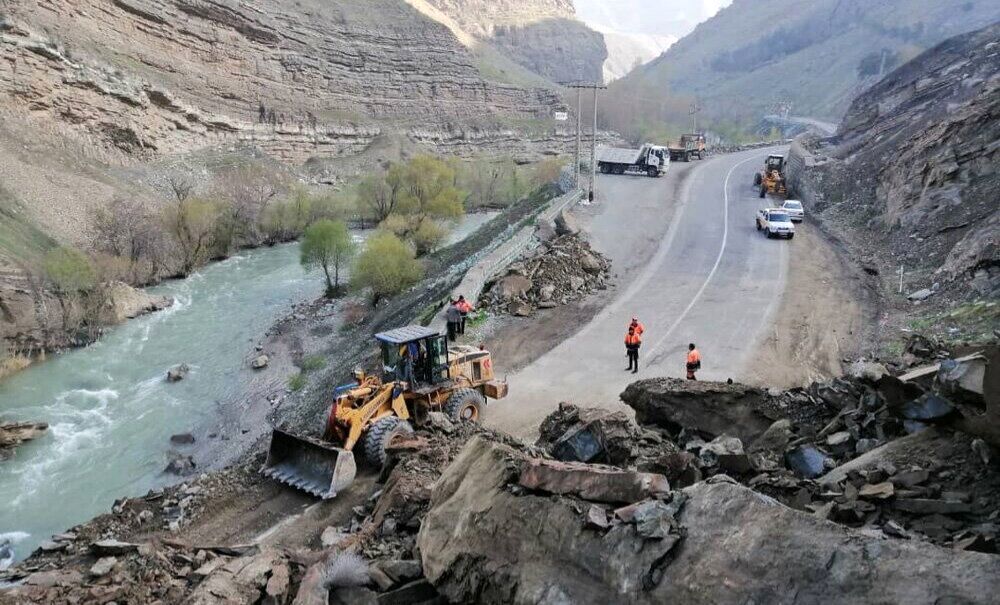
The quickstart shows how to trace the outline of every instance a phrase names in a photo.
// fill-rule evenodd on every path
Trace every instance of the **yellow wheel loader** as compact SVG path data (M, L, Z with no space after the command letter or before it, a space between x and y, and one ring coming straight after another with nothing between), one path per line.
M765 198L767 194L779 195L782 196L787 195L787 190L784 172L785 157L781 155L770 155L765 159L764 168L762 172L755 173L754 182L755 187L759 187L759 198Z
M377 334L383 368L381 377L355 370L355 383L337 387L328 415L322 439L296 435L282 430L274 430L263 474L324 499L331 499L352 483L357 472L353 451L359 445L370 464L381 467L385 460L385 449L394 438L413 432L413 423L422 424L429 411L441 411L454 421L478 422L482 419L487 399L501 399L507 395L507 383L495 380L491 354L483 349L467 346L448 346L447 339L435 330L418 326L411 326Z

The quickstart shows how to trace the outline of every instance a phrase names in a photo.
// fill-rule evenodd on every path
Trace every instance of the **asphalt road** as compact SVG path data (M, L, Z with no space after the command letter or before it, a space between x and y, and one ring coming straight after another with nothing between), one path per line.
M675 163L667 176L660 179L610 175L598 177L599 204L581 209L589 218L592 245L611 258L619 275L618 287L610 303L583 328L522 370L509 376L511 394L507 399L490 404L486 422L515 435L532 438L541 420L563 400L587 406L621 407L618 395L636 378L668 376L683 377L688 342L695 342L704 357L700 380L739 380L763 334L774 320L785 288L788 264L797 241L770 240L755 230L755 210L766 205L752 185L753 175L767 154L783 150L771 148L721 156L692 164ZM641 370L636 376L628 372L623 340L631 316L638 316L646 328L640 356Z

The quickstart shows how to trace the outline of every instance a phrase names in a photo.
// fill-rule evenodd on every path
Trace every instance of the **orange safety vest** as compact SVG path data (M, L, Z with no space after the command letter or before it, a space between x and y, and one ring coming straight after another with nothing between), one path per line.
M634 329L635 333L640 336L644 333L644 325L640 322L635 322L631 324L630 323L630 327Z
M694 366L700 363L701 359L700 354L697 349L689 351L687 358L687 364L690 366Z
M627 334L625 337L625 344L628 346L635 346L641 344L641 337L637 334Z

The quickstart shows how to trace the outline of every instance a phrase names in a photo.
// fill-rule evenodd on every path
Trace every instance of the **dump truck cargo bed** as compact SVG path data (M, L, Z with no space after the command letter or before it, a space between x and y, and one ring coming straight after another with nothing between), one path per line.
M356 463L352 452L314 438L294 435L276 428L272 434L268 455L265 463L261 470L264 475L302 490L323 499L331 499L353 482L356 474Z

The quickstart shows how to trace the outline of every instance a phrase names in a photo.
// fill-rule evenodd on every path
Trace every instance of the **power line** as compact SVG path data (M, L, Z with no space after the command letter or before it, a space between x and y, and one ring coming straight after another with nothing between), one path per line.
M591 175L589 191L589 200L593 202L596 198L596 170L597 164L596 159L597 133L598 103L598 90L606 90L607 86L595 83L579 82L574 82L570 83L560 83L570 89L577 89L578 93L578 103L577 112L578 118L577 141L577 155L576 160L577 185L579 188L579 172L581 129L582 117L581 98L583 89L592 89L594 109L593 118L591 161Z

